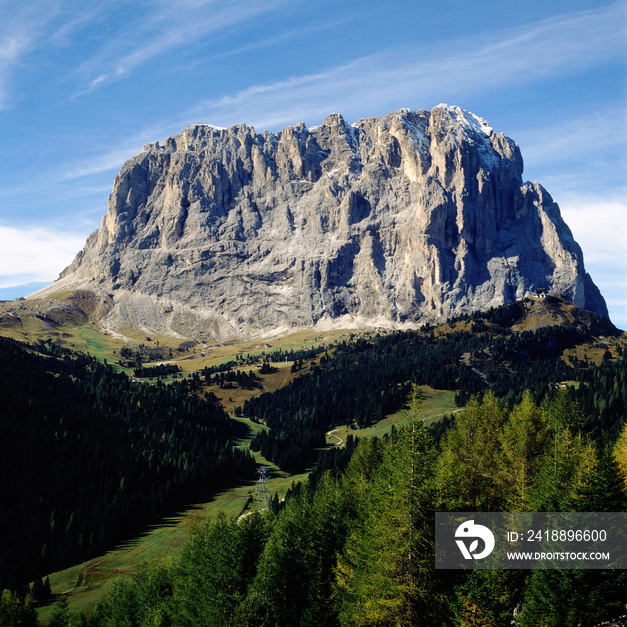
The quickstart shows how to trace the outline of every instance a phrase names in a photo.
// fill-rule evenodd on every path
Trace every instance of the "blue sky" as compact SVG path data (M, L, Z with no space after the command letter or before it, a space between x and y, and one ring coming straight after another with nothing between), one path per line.
M606 298L613 322L627 330L627 3L590 0L504 2L500 0L376 1L258 0L113 0L93 2L86 0L0 0L0 298L13 298L54 280L101 222L114 179L123 163L149 141L161 140L198 121L225 127L239 122L275 132L294 123L318 124L331 112L340 112L349 123L364 117L383 115L403 107L429 109L442 102L467 108L519 143L525 162L524 180L538 180L560 205L564 217L584 251L586 267Z

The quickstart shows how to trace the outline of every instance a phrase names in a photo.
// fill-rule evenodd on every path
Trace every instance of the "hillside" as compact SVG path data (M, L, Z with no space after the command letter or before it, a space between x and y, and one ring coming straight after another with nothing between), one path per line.
M613 340L621 334L607 319L581 310L560 298L549 298L525 301L415 332L407 331L337 343L332 360L322 360L312 370L272 394L266 393L253 397L240 408L242 414L270 426L270 431L258 434L250 447L286 468L296 469L307 463L309 451L324 444L324 433L329 429L346 423L356 429L367 427L402 408L411 385L427 385L435 389L456 390L457 406L464 406L474 395L480 398L490 390L511 407L520 402L525 390L531 390L540 401L553 385L582 378L592 364L588 359L594 355L600 360L607 351L610 359L622 355L622 343ZM590 417L592 429L615 430L621 425L621 408L616 408L616 413L611 417ZM537 330L519 330L534 326Z
M136 383L85 354L71 352L50 341L27 345L0 337L0 394L2 401L0 428L0 500L3 504L3 531L0 537L0 587L17 587L50 571L97 554L141 530L156 512L188 500L201 500L221 485L254 475L254 459L231 444L242 432L209 394L202 399L190 394L188 382L151 386Z
M386 433L398 422L412 385L443 392L461 407L474 395L496 394L509 409L522 402L525 390L531 390L538 404L551 396L563 381L586 414L585 430L596 437L616 438L626 417L625 340L608 319L582 310L564 298L554 295L530 299L414 331L354 334L350 332L304 333L274 341L209 347L125 343L91 329L87 337L107 365L62 346L82 339L74 317L43 320L21 309L19 333L52 334L53 338L27 345L2 339L2 358L7 367L3 382L11 391L3 411L3 446L10 447L6 502L14 503L16 528L7 530L2 571L5 581L20 581L68 564L77 555L89 557L136 530L136 512L143 510L140 520L168 504L168 494L183 487L196 502L219 484L214 471L192 465L191 445L205 447L205 462L219 450L224 477L254 477L247 456L225 460L228 442L244 432L217 410L213 419L206 413L216 398L255 429L249 449L285 472L301 472L318 464L313 481L318 481L326 467L339 474L348 462L357 437ZM440 442L457 414L451 405L429 421L431 437ZM350 449L331 447L322 455L316 451L335 441L326 434L339 426L343 441L351 442ZM216 425L210 437L194 416L198 412ZM167 375L147 360L164 358L173 366ZM13 560L11 551L18 547L32 556L26 561ZM16 317L12 311L0 319L1 332L15 332L16 325L2 325L2 320ZM137 382L113 367L152 382L152 387ZM143 363L143 368L119 366L129 361ZM149 459L161 459L160 469L152 466ZM94 484L103 486L96 494L90 489ZM92 500L98 495L104 499L101 506ZM108 450L107 442L120 445Z
M92 612L88 625L108 627L121 624L276 625L280 626L401 625L508 625L515 616L520 627L597 625L624 614L625 570L516 570L439 570L434 567L434 516L436 511L471 512L516 511L625 512L627 503L623 472L627 469L627 457L619 455L627 442L627 428L615 448L588 432L585 415L566 389L553 389L540 404L529 393L510 411L489 392L482 401L471 401L436 443L420 421L420 395L414 387L401 427L382 440L360 440L340 469L294 488L284 503L274 499L271 509L240 517L220 515L193 528L185 545L175 558L155 560L137 569L134 575L115 582L107 599ZM613 362L621 371L614 379L625 398L627 375L624 358ZM60 601L50 616L69 620L68 608Z

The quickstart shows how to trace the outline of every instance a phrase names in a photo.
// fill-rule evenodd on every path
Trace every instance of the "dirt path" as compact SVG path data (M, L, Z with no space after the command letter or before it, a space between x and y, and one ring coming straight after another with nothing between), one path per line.
M451 411L427 416L422 421L426 420L439 417L441 416L445 416L463 411L463 408L462 408Z
M342 445L343 441L339 436L333 435L334 431L337 431L337 428L326 433L326 436L334 438L338 440L339 441L334 444L334 446L338 446Z

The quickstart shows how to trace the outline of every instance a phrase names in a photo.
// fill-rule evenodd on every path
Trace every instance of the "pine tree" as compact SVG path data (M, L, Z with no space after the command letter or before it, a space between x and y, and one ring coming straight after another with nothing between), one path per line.
M58 598L47 623L48 627L69 627L70 623L70 614L68 601L66 595L60 595Z
M31 593L34 601L44 601L47 597L45 587L43 582L41 578L36 578L33 583Z
M136 590L136 586L133 579L120 578L114 581L111 592L107 600L106 607L104 612L105 618L105 625L119 627L133 627L140 624L140 610L137 598Z
M238 559L237 524L235 520L229 520L221 513L216 521L206 521L191 537L185 548L180 562L179 571L183 581L177 592L179 620L188 625L199 625L206 621L214 625L227 625L231 619L239 597L239 588L236 575L236 566Z
M313 551L312 532L312 508L311 495L307 489L303 489L300 493L291 498L289 504L275 521L270 535L259 558L256 576L249 590L244 609L250 614L254 608L255 612L254 619L251 624L263 623L267 618L274 625L285 627L299 624L307 606L309 585L313 575L313 569L316 559Z
M585 625L593 625L619 616L624 613L625 593L627 589L627 573L622 570L535 570L531 572L525 594L523 608L520 618L521 626L529 627L544 623L549 627ZM559 504L562 511L599 512L618 512L627 511L627 496L623 490L619 468L609 447L601 450L596 463L584 466Z
M578 404L562 391L555 398L547 401L542 405L542 412L545 417L548 430L541 467L537 475L530 497L532 508L536 511L563 511L563 502L572 496L574 490L590 479L590 475L597 463L594 447L591 441L582 435L579 429L584 422Z
M4 590L0 595L0 627L38 627L37 616L34 607L32 598L29 593L21 600L17 594L8 590Z
M331 478L327 471L317 483L312 505L311 528L311 548L312 554L311 575L308 587L308 598L301 622L301 627L331 627L337 624L336 610L333 595L334 571L338 555L345 542L347 528L343 495L338 481Z
M453 604L453 613L455 617L455 626L460 627L474 627L480 625L484 627L499 627L503 625L511 624L514 610L520 597L521 579L521 573L505 570L471 570L467 575L464 582L455 587L455 600Z
M615 444L613 453L623 482L624 489L627 490L627 423L626 421Z

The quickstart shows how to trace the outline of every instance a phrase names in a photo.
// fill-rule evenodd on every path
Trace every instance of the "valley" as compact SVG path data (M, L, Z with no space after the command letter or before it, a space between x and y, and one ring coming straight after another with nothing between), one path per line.
M191 530L206 519L215 520L221 511L228 516L238 516L247 511L252 511L251 497L254 493L255 481L249 482L216 494L209 503L196 504L173 516L159 519L138 536L123 543L105 554L63 570L49 574L52 593L66 595L71 610L89 613L100 602L106 598L112 582L118 577L131 575L140 564L153 560L176 559ZM302 473L291 475L282 472L276 465L269 462L258 453L254 453L257 464L272 467L272 471L268 483L270 493L283 500L290 487L295 483L307 481L310 468ZM425 386L424 390L425 398L423 413L425 422L437 420L443 413L455 412L454 393L431 390ZM362 438L380 437L389 432L392 426L402 420L402 413L383 419L373 427L355 432L343 427L334 431L345 440L349 432ZM48 619L55 603L51 602L38 609L39 618ZM244 420L252 435L262 426ZM250 438L245 438L237 444L246 448L249 444ZM333 438L329 438L329 445L334 446Z
M625 26L627 0L544 3L462 3L146 2L26 2L3 5L0 87L4 142L0 186L0 627L624 627L627 623L627 332L625 312Z

